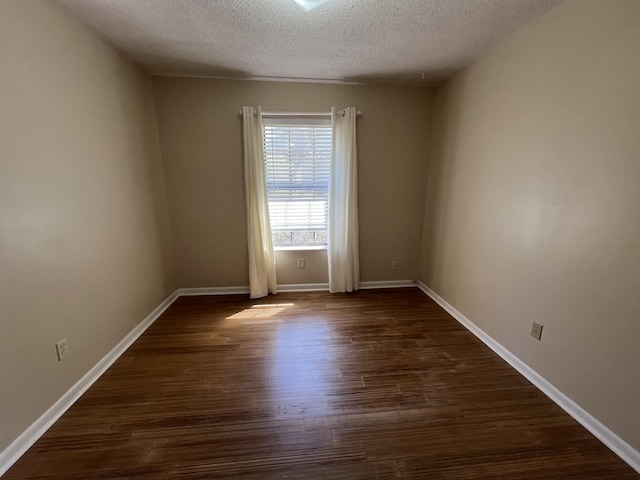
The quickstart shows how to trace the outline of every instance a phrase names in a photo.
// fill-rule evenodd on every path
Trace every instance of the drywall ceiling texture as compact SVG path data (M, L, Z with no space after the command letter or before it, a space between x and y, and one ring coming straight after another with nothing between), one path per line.
M298 83L152 77L155 92L162 153L180 287L242 286L248 284L247 234L242 151L242 119L237 115L242 105L261 105L265 110L296 111L328 111L333 104L337 108L354 105L364 113L358 120L359 227L361 281L405 280L417 277L423 215L430 130L432 89L419 87L333 85ZM277 252L278 284L327 282L326 252ZM297 270L294 260L301 257L307 260L305 270ZM398 260L398 269L392 272L391 263Z
M171 242L152 92L148 76L134 67L60 6L48 1L1 0L0 5L0 231L0 441L0 452L47 410L175 289ZM66 336L70 354L58 363L54 344Z
M640 2L636 0L567 0L548 14L525 27L439 91L437 97L421 278L447 301L640 452L640 383L638 379L640 363L640 214L640 135ZM541 343L528 336L533 319L544 325Z
M104 36L114 45L153 74L172 75L196 75L238 78L248 77L314 79L366 82L381 81L431 85L464 66L500 39L554 6L560 0L384 0L330 0L310 12L305 12L292 0L201 0L197 1L159 0L60 0L89 25Z

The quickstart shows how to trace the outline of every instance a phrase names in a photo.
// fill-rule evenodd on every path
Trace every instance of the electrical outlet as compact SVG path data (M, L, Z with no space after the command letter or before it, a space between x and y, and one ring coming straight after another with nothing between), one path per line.
M58 361L62 361L68 354L69 353L68 342L66 338L65 338L56 343L56 350L58 358Z
M394 261L391 262L391 267L392 271L397 271L398 269L398 262L394 260Z
M534 321L532 324L531 331L531 336L540 342L543 326Z
M303 258L298 258L297 261L297 265L298 269L304 269L305 267L305 259Z

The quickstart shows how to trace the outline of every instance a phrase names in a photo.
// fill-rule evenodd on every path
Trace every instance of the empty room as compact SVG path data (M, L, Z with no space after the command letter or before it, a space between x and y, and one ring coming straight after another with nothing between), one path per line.
M4 479L548 479L640 479L640 0L0 0L0 475Z

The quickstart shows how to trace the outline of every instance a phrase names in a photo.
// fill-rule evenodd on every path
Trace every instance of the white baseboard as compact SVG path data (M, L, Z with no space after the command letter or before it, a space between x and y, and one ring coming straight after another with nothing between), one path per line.
M640 452L636 450L576 403L564 394L534 370L481 329L470 320L422 282L418 281L417 286L437 303L455 319L472 333L521 374L603 443L637 472L640 473Z
M416 283L412 280L395 280L393 281L374 281L360 282L359 288L360 290L371 289L396 288L405 287L415 287ZM294 292L317 291L328 291L329 287L328 283L318 283L316 284L290 284L278 285L278 292Z
M144 332L172 303L179 296L176 290L155 309L74 385L53 405L6 448L0 454L0 477L37 441L95 382Z
M390 281L373 281L361 282L359 288L362 289L394 288L411 287L416 287L416 282L413 280L394 280Z
M249 294L249 286L236 286L234 287L215 287L193 288L181 288L177 290L179 296L217 295ZM412 280L393 280L391 281L369 281L360 283L359 289L395 288L406 287L416 287L416 282ZM299 292L322 291L328 291L329 287L328 283L311 283L309 284L279 284L277 287L278 292Z
M176 291L178 296L194 296L217 295L249 294L249 286L233 286L231 287L215 287L193 288L180 288Z
M321 291L328 291L329 287L328 283L316 283L312 284L283 284L277 286L277 292L298 292Z

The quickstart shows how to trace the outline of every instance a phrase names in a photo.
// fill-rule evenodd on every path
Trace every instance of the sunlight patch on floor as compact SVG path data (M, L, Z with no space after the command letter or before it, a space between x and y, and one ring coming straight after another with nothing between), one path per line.
M271 318L286 309L286 308L295 305L292 303L284 303L282 304L276 304L254 305L250 308L247 308L228 317L225 318L229 319L242 319L265 318Z

